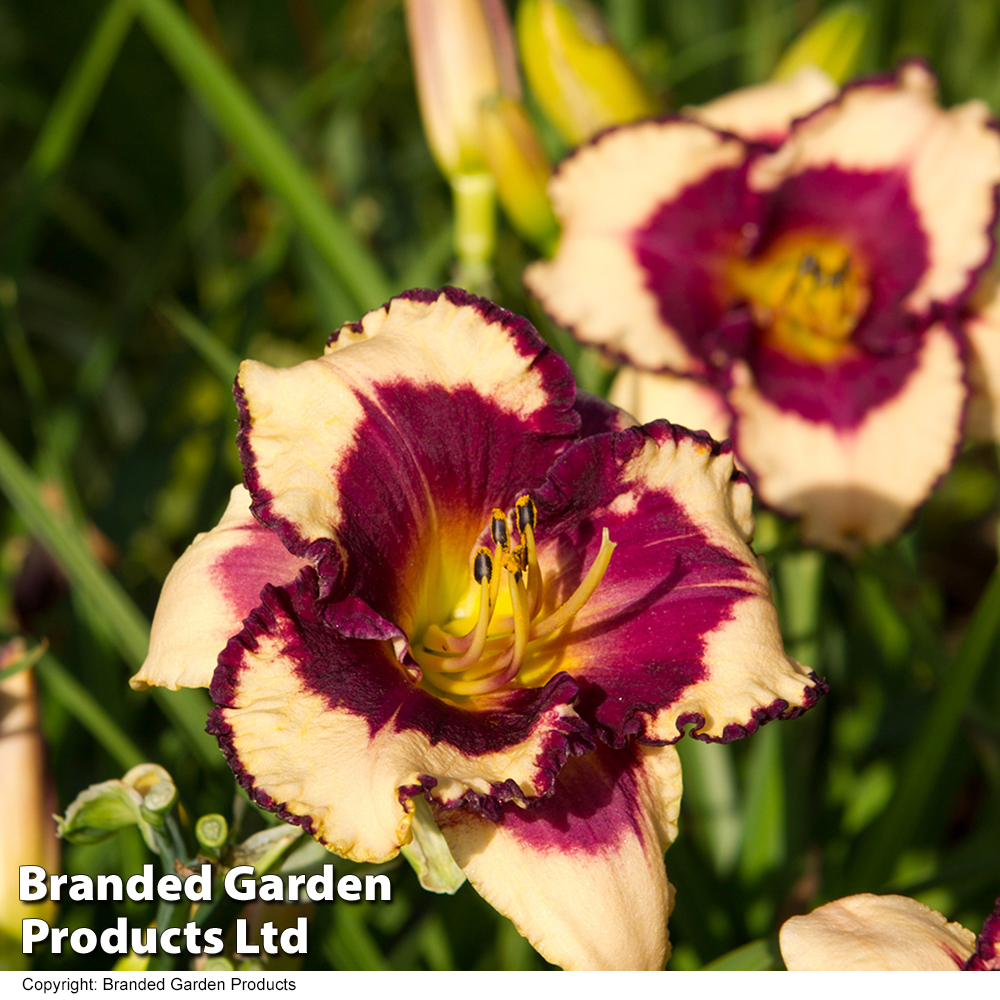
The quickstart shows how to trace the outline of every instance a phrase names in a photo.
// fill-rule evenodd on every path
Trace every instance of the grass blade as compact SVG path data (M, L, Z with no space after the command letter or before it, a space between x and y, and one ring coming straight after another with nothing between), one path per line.
M377 307L391 296L392 286L372 254L354 235L348 223L325 202L312 178L292 152L283 137L253 101L239 81L209 48L184 14L169 0L135 0L144 26L190 89L198 96L227 137L239 148L261 180L285 202L294 218L329 266L339 276L362 311Z

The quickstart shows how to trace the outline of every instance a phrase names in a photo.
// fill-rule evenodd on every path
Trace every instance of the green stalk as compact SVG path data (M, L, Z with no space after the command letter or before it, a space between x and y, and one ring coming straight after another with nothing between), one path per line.
M236 376L240 361L237 355L209 329L175 300L171 299L159 303L156 310L162 318L171 324L200 355L203 359L219 376L225 384L231 386Z
M37 672L48 694L62 705L94 738L125 771L149 759L108 714L90 692L51 654L45 654L38 665Z
M295 220L312 241L322 257L343 282L361 310L373 309L389 298L393 287L372 254L354 235L348 223L327 204L313 180L273 124L265 116L230 70L219 60L181 11L169 0L134 0L145 28L192 92L199 98L229 140L240 150L262 182L284 201Z
M29 160L29 169L38 180L45 180L57 172L73 150L119 52L135 16L134 0L111 0L97 25L86 49L66 79L51 109Z
M27 163L23 185L17 194L16 209L7 223L0 270L17 275L30 254L43 212L43 202L48 183L69 158L91 113L135 16L133 0L112 0L106 8L82 54L69 73L53 103Z
M895 859L912 840L913 834L926 811L943 769L965 710L1000 631L1000 565L994 571L976 609L954 662L945 674L942 686L917 736L906 753L898 787L889 805L861 846L851 879L852 891L877 891L891 875Z

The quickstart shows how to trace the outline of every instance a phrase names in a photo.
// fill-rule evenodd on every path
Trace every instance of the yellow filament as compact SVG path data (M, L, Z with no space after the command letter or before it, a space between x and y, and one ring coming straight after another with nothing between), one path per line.
M529 618L533 618L540 606L542 598L542 581L538 561L533 529L529 523L522 532L522 542L525 548L527 557L527 578L529 605Z
M472 640L467 649L462 655L452 658L444 658L441 663L428 668L443 673L454 673L462 671L478 662L484 651L488 636L488 628L492 614L493 606L489 601L490 581L483 579L480 584L480 599L477 623L473 631L460 639L448 636L439 629L447 644ZM425 646L425 650L433 655L438 651L429 649ZM436 653L443 657L448 654ZM428 629L428 639L432 630Z
M533 641L558 629L577 613L589 599L601 582L608 568L616 544L610 542L608 528L603 528L601 545L597 556L580 585L565 603L546 618L532 626L530 630L529 641Z
M516 580L515 575L508 572L508 581L514 612L514 641L512 646L496 660L485 665L489 672L475 671L470 673L467 680L450 682L448 686L449 693L465 696L489 693L500 689L516 677L523 663L528 643L529 625L527 613L527 592L524 582Z
M495 547L490 577L481 579L476 625L464 636L456 636L431 623L424 634L418 661L426 671L425 680L445 694L460 697L470 697L500 690L517 678L524 665L531 642L555 632L577 614L599 586L608 568L615 546L604 528L598 554L582 581L568 600L546 617L537 620L543 601L543 582L534 535L534 507L529 496L519 498L517 525L520 537L518 546L512 546L509 527L504 517L503 533L495 522L504 514L494 510L491 528ZM506 576L511 608L511 614L496 615L502 575ZM530 504L530 518L522 518L520 508Z

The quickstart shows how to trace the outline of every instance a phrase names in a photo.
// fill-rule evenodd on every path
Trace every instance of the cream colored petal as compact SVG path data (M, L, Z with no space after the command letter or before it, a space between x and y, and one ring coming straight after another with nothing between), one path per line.
M1000 441L1000 287L995 287L977 312L964 325L970 348L968 375L970 386L970 396L966 422L966 432L972 439Z
M788 80L772 81L738 90L703 105L684 109L684 114L715 128L733 133L745 140L778 143L784 140L794 120L804 116L834 98L839 89L828 75L816 66L805 66Z
M404 677L388 642L344 639L313 619L305 632L300 620L289 616L283 592L271 594L255 615L254 638L231 641L210 692L218 705L209 724L236 775L254 798L289 822L297 822L337 854L359 862L383 862L395 856L411 838L412 797L425 784L434 800L454 805L469 792L486 797L512 782L527 796L538 795L536 784L546 766L554 732L575 712L565 701L544 707L521 724L516 738L504 743L503 719L469 712L462 734L481 734L492 727L500 733L492 750L479 745L464 753L448 727L447 709ZM421 722L420 711L428 705L437 727Z
M966 393L960 349L943 325L929 328L914 372L896 395L871 411L857 428L842 431L826 423L810 421L767 400L755 387L750 370L743 364L736 366L729 401L735 412L734 440L740 458L756 477L757 493L764 502L789 515L801 517L803 541L839 551L854 551L860 544L884 542L900 532L917 506L924 501L940 476L950 467L961 436L961 423Z
M258 523L249 512L250 496L242 486L235 487L221 522L211 531L199 534L167 575L151 628L149 653L138 673L129 682L137 691L159 685L174 690L184 687L207 687L211 682L218 656L231 636L240 631L243 620L259 602L260 591L267 582L278 585L290 582L307 562L289 554L275 534Z
M756 163L750 174L751 186L765 190L804 170L832 165L844 170L869 171L899 171L905 174L912 202L928 240L929 267L904 304L913 311L924 312L932 302L944 302L966 291L972 272L986 261L991 251L990 225L995 213L995 189L1000 180L1000 136L984 103L975 100L945 111L937 104L935 80L921 64L911 63L901 68L895 83L875 82L846 89L842 99L817 113L795 129L779 152Z
M562 165L550 184L550 196L563 228L558 254L551 262L536 263L525 271L525 283L560 324L570 327L583 342L601 344L647 369L697 370L701 366L660 316L655 296L646 287L646 273L639 265L632 247L632 233L644 225L659 208L689 185L718 169L739 165L745 156L745 146L691 121L650 122L618 129L581 148Z
M630 366L623 366L614 380L609 395L610 402L633 415L642 424L658 419L664 419L692 430L705 430L718 441L728 438L731 418L722 396L709 386L695 379L664 373L645 372Z
M782 956L789 971L958 971L974 951L975 934L958 923L948 923L943 915L908 897L861 894L840 899L818 908L808 915L793 917L782 926L779 939Z
M508 918L548 961L569 970L662 970L670 951L666 924L673 906L673 890L666 878L662 852L676 838L681 786L680 762L674 747L633 747L617 752L635 761L626 772L609 779L606 762L615 755L608 749L568 762L552 798L527 815L517 810L498 825L465 810L435 812L455 859L480 894Z
M421 430L421 414L442 410L441 403L427 404L427 392L456 400L469 396L482 401L482 413L496 422L507 417L519 427L519 438L553 442L574 433L579 423L571 410L575 392L566 363L546 347L527 321L454 288L440 293L409 292L342 329L323 357L288 369L276 369L248 360L241 365L237 389L244 403L244 465L263 520L276 527L290 546L301 552L317 540L330 539L345 553L341 531L352 517L356 524L374 515L370 494L356 488L345 507L344 470L366 436L384 478L395 479L416 510L431 507L437 484L426 480L439 471L432 461L417 462L417 472L409 471L416 443L428 450L428 443L406 440ZM462 473L466 428L453 427L455 463ZM475 460L490 453L493 441L476 442Z

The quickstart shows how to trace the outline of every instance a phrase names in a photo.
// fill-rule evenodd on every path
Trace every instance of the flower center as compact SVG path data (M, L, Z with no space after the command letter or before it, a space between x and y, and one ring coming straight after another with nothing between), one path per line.
M470 615L464 600L444 625L431 624L410 651L423 671L424 679L437 690L449 696L472 696L496 691L515 680L525 662L531 644L557 631L577 614L594 593L606 573L615 547L604 528L599 552L579 586L561 606L544 614L544 581L538 562L535 541L536 507L528 494L516 500L514 519L518 538L516 546L512 541L512 530L504 511L493 509L490 528L494 549L479 547L473 557L471 594L477 594L476 611ZM459 634L470 621L475 621L471 629Z
M834 361L850 349L850 338L870 300L867 277L859 263L842 243L828 238L790 234L775 241L761 256L750 260L738 259L731 265L729 276L733 294L748 301L765 344L795 358L822 364Z

